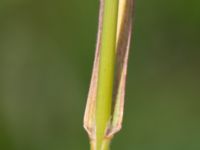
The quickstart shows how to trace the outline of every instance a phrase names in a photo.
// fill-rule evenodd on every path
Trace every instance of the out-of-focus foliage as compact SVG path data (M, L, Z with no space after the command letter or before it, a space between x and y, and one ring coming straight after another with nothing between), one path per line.
M89 83L95 46L98 14L98 0L78 1L60 0L54 1L34 0L0 0L0 7L0 149L9 150L76 150L89 149L87 136L82 127L82 121ZM174 0L136 0L134 35L130 56L128 75L125 114L123 129L115 138L111 147L115 150L170 150L195 150L200 149L200 68L200 43L199 39L200 31L200 0L194 0L188 1Z

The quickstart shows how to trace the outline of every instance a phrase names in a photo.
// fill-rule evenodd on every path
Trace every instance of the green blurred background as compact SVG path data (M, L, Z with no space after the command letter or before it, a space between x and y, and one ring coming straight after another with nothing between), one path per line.
M0 150L89 150L87 135L82 126L83 115L89 84L94 53L96 38L98 11L98 0L77 1L61 0L54 1L36 0L0 0ZM111 147L114 150L200 150L200 40L200 0L185 1L181 0L136 0L134 38L132 43L129 64L124 122L122 131L115 137Z

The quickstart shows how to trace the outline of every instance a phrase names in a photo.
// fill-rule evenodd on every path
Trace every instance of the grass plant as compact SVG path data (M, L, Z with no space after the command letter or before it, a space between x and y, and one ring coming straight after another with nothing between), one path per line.
M131 36L132 26L132 20L133 0L100 0L100 10L99 19L98 38L97 43L94 63L93 70L89 92L88 97L84 119L84 126L89 135L90 139L91 146L91 150L109 150L111 140L115 133L119 131L121 127L123 116L124 102L125 88L127 68L129 49Z

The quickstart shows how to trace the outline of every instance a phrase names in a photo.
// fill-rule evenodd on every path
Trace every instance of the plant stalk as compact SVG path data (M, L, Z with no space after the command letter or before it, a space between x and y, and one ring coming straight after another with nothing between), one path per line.
M113 87L115 66L116 52L116 43L117 29L118 7L118 0L105 0L104 4L104 8L103 21L101 42L100 53L99 74L97 91L96 106L96 149L94 150L108 150L110 141L109 139L105 139L106 131L107 128L109 124L109 120L111 119L111 109L112 103Z
M122 125L124 106L125 89L126 81L128 59L130 43L131 39L132 23L132 15L134 3L134 0L100 0L99 22L97 42L94 62L90 86L87 101L84 118L84 127L88 134L90 139L91 144L91 150L109 150L111 140L115 133L121 130Z
M104 139L102 143L102 145L101 149L104 150L110 150L110 145L111 139ZM90 147L91 145L90 150L96 150L96 145L95 141L94 141L90 143Z

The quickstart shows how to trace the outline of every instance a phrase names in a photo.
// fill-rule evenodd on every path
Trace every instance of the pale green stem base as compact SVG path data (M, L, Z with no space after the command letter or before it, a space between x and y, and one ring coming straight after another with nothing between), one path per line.
M99 150L110 150L110 145L111 139L104 139L102 144L102 148ZM96 145L95 141L93 141L89 144L91 145L90 150L98 150L96 146Z

